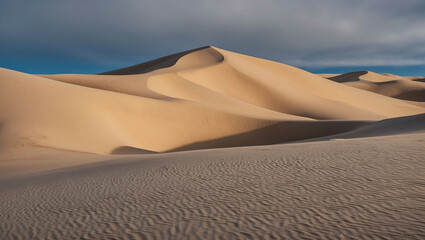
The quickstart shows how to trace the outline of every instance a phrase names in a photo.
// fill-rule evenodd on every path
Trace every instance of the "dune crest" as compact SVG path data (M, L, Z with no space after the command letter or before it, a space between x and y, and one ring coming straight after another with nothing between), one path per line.
M44 75L37 76L0 68L0 154L3 159L19 158L19 153L25 148L45 147L54 149L102 154L160 152L175 150L270 144L320 137L350 131L373 121L425 112L423 107L401 100L366 91L329 80L308 72L283 64L231 52L214 47L202 47L129 67L96 75L74 74ZM383 79L392 78L383 74L375 84L387 83ZM369 77L376 76L368 71Z
M146 73L161 69L166 68L172 67L176 65L179 69L190 68L203 65L216 63L223 60L223 56L218 52L213 49L209 46L202 47L186 51L170 55L163 57L150 61L135 65L129 67L111 71L100 73L100 75L124 75L139 74ZM190 53L191 57L184 57Z

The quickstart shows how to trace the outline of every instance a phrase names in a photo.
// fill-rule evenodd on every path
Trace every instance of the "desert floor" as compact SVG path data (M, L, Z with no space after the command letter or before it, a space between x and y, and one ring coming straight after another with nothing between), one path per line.
M423 239L425 235L425 162L424 153L425 133L410 134L352 139L337 139L326 141L223 149L205 150L142 156L122 156L114 160L1 180L0 210L2 214L1 239L31 239L35 237L45 239L97 239L114 238L137 239L248 239L252 238L269 239Z

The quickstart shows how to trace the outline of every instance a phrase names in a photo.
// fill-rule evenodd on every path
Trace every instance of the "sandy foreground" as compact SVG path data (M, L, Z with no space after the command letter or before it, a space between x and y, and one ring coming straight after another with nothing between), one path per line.
M114 160L0 181L1 239L103 239L107 238L140 239L332 239L423 239L425 235L425 162L424 155L425 133L412 134L279 145L194 151L148 156L121 156Z
M96 75L73 74L33 75L0 68L0 239L425 239L425 130L425 80L420 77L406 77L365 71L343 74L314 74L283 64L239 54L209 46L175 54L141 64Z

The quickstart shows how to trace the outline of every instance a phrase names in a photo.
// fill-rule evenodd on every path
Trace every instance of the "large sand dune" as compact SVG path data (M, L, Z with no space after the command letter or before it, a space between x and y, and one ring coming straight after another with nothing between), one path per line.
M296 68L282 64L230 52L213 47L206 47L165 57L143 64L98 75L77 75L73 74L37 76L4 69L0 69L0 119L1 125L0 138L1 142L0 149L2 159L19 154L21 148L37 146L80 152L110 154L116 152L124 153L126 149L139 149L148 151L161 152L193 146L200 148L270 144L324 136L352 130L368 121L422 113L424 108L400 100L379 95L334 82ZM216 140L239 135L250 137L235 138L228 144Z
M190 239L346 239L423 239L425 235L424 213L425 127L425 98L423 78L363 72L317 75L283 64L231 52L214 47L201 47L125 68L94 75L77 74L35 75L0 68L0 230L0 239Z

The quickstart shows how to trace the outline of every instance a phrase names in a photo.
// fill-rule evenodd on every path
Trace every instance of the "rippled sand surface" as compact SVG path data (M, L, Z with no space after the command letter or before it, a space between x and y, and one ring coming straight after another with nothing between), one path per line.
M425 239L425 160L424 156L425 133L354 139L336 139L328 141L265 146L208 150L163 154L152 156L130 156L120 159L26 176L4 179L0 184L1 239L227 239Z

